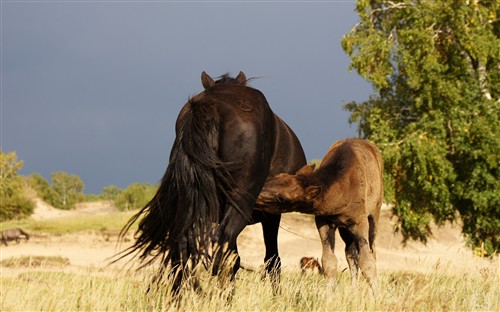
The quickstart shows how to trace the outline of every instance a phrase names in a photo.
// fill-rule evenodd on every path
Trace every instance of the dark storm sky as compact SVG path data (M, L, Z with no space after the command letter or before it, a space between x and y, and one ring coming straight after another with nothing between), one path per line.
M228 72L235 75L241 70L249 77L260 77L250 84L264 93L273 110L292 127L301 141L308 159L321 158L333 141L357 135L356 127L348 125L348 113L341 108L345 102L366 100L372 91L370 85L355 73L348 70L349 59L340 46L340 39L356 24L355 1L227 1L11 1L1 3L1 147L4 152L15 151L24 164L21 174L27 175L37 172L49 179L52 171L63 171L80 176L86 186L85 193L99 193L104 186L113 185L123 188L134 182L156 183L164 173L174 136L174 123L180 109L189 97L202 91L200 73L204 70L214 77Z

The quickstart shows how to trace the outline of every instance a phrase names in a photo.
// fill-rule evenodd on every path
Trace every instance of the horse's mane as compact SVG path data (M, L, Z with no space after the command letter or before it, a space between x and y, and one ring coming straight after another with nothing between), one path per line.
M219 76L215 82L216 85L239 85L248 86L248 83L255 78L249 78L242 82L242 83L238 80L230 75L229 73L222 74L224 75Z

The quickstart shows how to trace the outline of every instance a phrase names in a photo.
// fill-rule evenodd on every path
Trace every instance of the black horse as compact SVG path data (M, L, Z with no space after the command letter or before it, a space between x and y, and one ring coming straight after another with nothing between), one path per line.
M280 263L277 238L281 215L268 214L254 209L255 202L267 178L283 172L294 173L307 163L300 143L293 131L271 110L264 95L259 91L246 85L248 81L242 71L236 78L225 75L215 81L203 71L202 78L203 92L189 99L180 112L176 124L176 136L170 155L169 163L155 196L146 206L130 219L122 231L122 235L128 231L133 223L142 217L136 235L136 242L123 252L123 256L136 254L145 266L159 259L164 263L156 278L160 278L169 265L176 274L173 283L173 293L177 292L190 273L192 266L201 263L207 267L211 265L213 275L221 274L222 269L228 269L232 281L240 265L236 243L238 236L247 225L262 222L266 252L265 258L266 270L270 275L274 292L279 290ZM235 256L235 261L229 261L229 255Z

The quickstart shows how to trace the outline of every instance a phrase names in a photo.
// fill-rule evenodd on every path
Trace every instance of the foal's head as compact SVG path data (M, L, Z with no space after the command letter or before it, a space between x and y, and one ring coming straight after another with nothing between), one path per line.
M314 173L314 165L306 165L295 174L281 173L270 179L266 182L256 202L258 207L267 212L272 213L281 213L293 211L307 211L312 204L313 200L321 193L321 186L316 181Z

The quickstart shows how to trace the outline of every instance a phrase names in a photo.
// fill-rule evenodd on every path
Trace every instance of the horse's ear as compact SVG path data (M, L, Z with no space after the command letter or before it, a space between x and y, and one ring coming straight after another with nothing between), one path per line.
M207 89L215 84L215 82L204 70L201 75L201 79L204 89Z
M316 185L312 185L308 187L307 186L305 193L305 198L307 202L309 202L311 201L320 194L322 190L321 186Z
M245 85L247 81L246 76L242 71L240 71L237 77L236 78L236 79L240 85Z

